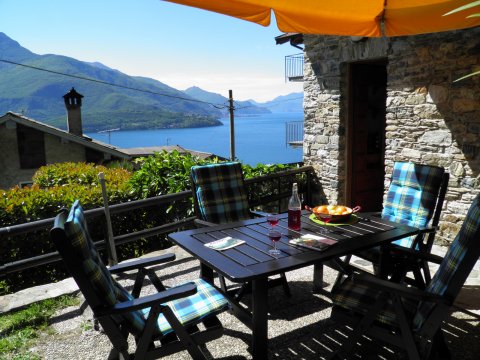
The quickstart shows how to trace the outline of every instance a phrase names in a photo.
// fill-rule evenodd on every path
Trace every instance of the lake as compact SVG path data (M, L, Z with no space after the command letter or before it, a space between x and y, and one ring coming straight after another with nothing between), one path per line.
M253 166L259 163L288 163L302 161L302 147L290 147L286 142L286 122L303 121L303 113L272 113L256 116L235 118L235 147L236 157L241 161ZM223 126L200 128L147 130L119 131L110 132L110 136L105 133L91 133L85 134L93 138L106 143L110 141L112 145L123 148L171 145L178 145L184 148L194 150L212 153L225 157L230 157L230 132L229 119L221 119Z

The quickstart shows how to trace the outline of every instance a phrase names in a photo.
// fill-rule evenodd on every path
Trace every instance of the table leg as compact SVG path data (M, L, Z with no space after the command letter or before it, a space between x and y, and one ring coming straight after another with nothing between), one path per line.
M313 278L313 292L316 293L321 293L323 289L323 263L315 263L314 265Z
M268 278L263 278L252 281L252 336L252 349L253 359L264 360L268 358L267 354L268 352L268 321L267 317L268 311L268 286L267 288Z
M200 277L208 282L212 284L214 284L214 273L212 269L203 263L200 263Z

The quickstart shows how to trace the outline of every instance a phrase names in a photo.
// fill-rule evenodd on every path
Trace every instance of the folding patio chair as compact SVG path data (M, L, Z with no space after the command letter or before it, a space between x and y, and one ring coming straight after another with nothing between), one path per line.
M248 193L245 186L242 168L240 163L236 162L221 163L196 166L191 167L191 180L195 211L198 219L197 223L201 226L208 226L250 219L256 216L263 216L267 214L251 211L248 200ZM284 273L281 273L279 279L273 279L269 282L269 286L282 285L286 294L290 297L290 290ZM248 282L242 286L235 296L238 301L249 286ZM227 288L223 277L219 276L222 289L226 292Z
M135 359L150 359L162 357L186 349L194 359L206 359L199 345L222 336L223 328L216 315L229 308L228 302L218 290L208 283L200 279L167 289L163 285L153 270L146 267L174 260L175 256L171 254L119 264L108 268L103 263L88 231L82 207L77 199L68 214L66 210L57 215L51 236L68 270L74 278L86 300L113 346L108 358ZM138 270L131 294L115 280L111 275L132 270ZM143 282L146 275L159 293L151 295L139 297ZM137 345L134 353L129 354L127 337L132 334ZM204 327L202 331L198 326L201 322Z
M376 274L383 278L393 276L398 281L407 281L420 287L426 285L431 279L427 262L417 257L409 260L408 252L402 250L406 249L430 253L439 221L445 195L448 186L449 174L445 172L443 168L434 166L416 164L408 162L396 162L394 166L391 181L381 215L385 219L422 229L418 235L398 240L389 245L366 250L353 254L372 263ZM413 278L407 278L403 276L400 280L399 271L404 275L413 272ZM348 264L352 256L348 256L344 261ZM336 282L337 285L342 275L341 271Z
M376 338L405 349L410 359L428 359L440 354L442 358L448 358L449 352L445 342L441 328L442 323L447 317L455 299L480 255L480 194L474 200L460 230L443 259L435 255L416 253L429 261L439 262L440 266L432 279L423 290L378 278L367 273L354 273L333 292L332 319L345 321L351 323L353 318L360 320L353 327L352 335L345 341L335 358L348 357L362 335Z

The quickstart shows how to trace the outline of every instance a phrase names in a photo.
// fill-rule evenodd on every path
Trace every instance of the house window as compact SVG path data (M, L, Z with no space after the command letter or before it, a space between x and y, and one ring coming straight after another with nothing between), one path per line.
M18 124L17 127L17 139L20 164L20 169L31 169L38 168L46 164L44 141L44 135L41 131Z

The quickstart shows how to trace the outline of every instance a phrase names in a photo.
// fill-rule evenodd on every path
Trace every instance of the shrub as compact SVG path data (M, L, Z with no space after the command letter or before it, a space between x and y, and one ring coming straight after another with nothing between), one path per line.
M63 208L69 208L77 198L86 210L103 206L103 200L101 188L98 183L98 175L100 171L105 173L109 203L117 203L131 200L128 181L132 173L122 169L109 169L91 164L79 163L63 163L43 167L34 175L34 184L30 187L22 188L16 187L0 193L0 227L10 226L53 217ZM0 244L0 264L3 264L56 251L50 240L48 229L28 233L2 237ZM66 274L61 265L49 265L42 267L38 267L10 275L0 283L0 295L7 291L15 291L30 286L64 278ZM95 219L92 226L98 235L98 239L103 238L102 219Z
M124 186L128 181L131 176L131 172L119 167L108 167L86 163L77 163L68 162L64 163L59 163L41 167L35 174L32 182L42 188L48 188L56 186L72 185L76 184L90 187L99 185L98 173L103 172L105 175L106 184L111 188L116 188L120 186Z
M190 189L190 168L195 165L199 165L214 162L219 162L218 159L207 161L195 157L188 153L184 154L180 154L176 149L170 153L165 151L157 152L152 156L138 158L135 163L140 164L140 169L136 171L130 180L131 189L133 194L140 198L145 198L179 192Z

